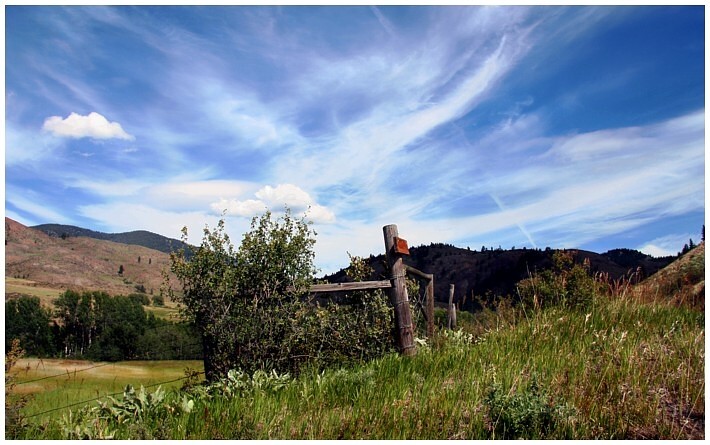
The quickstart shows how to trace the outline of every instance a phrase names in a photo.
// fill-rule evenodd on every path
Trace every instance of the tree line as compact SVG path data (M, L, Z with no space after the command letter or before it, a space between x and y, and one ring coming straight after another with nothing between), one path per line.
M170 360L202 358L201 342L194 340L199 337L194 325L184 322L176 323L157 318L151 313L146 313L143 305L145 296L137 294L126 296L112 296L100 291L78 292L66 291L54 301L55 310L41 306L39 298L26 296L5 301L5 325L6 353L12 339L18 338L21 346L29 356L79 358L102 361L116 361L138 359L159 359Z

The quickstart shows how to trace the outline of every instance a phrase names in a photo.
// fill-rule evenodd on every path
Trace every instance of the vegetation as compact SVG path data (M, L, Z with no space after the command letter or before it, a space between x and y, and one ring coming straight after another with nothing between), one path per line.
M67 291L54 301L55 310L51 311L40 304L39 297L22 297L5 301L6 324L5 333L7 339L16 339L27 354L32 356L78 358L106 361L117 361L131 359L156 359L169 360L202 358L201 343L195 341L197 333L193 325L183 322L176 323L157 318L151 313L146 313L142 304L149 303L147 295L139 294L112 297L103 292L82 292ZM8 340L6 344L6 354L12 344Z
M27 399L25 405L20 412L27 422L38 425L60 419L71 412L75 413L84 406L103 400L108 396L117 397L121 395L128 384L138 388L142 385L153 392L159 385L164 389L178 390L182 385L186 367L193 368L197 374L202 371L202 361L154 361L95 362L79 360L22 358L18 360L12 371L6 374L14 379L15 387L10 391L16 399L23 398Z
M13 346L12 338L18 341L18 347L22 347L26 354L44 356L50 355L56 351L50 326L51 311L41 306L39 297L24 297L6 301L5 306L5 353L7 354Z
M200 383L201 370L187 367L183 377L160 381L140 387L116 381L122 389L71 405L43 401L63 410L61 416L45 416L57 408L29 413L17 385L44 381L44 377L17 382L17 372L9 372L22 354L19 340L6 352L6 435L7 439L609 439L704 439L704 243L683 255L671 266L637 285L638 273L620 279L593 269L588 262L576 262L572 252L550 252L553 270L532 271L516 285L517 296L507 298L491 294L476 299L480 312L458 316L458 330L438 329L433 338L417 339L418 354L403 357L392 350L392 314L381 292L357 292L332 301L306 298L313 273L313 234L306 223L286 215L274 221L268 213L256 219L237 250L231 244L221 221L215 230L206 229L201 247L173 256L173 271L179 279L189 324L176 325L144 313L142 296L112 297L102 293L64 293L56 303L54 341L65 354L92 357L126 354L136 359L156 344L175 345L178 338L200 337L207 381ZM32 328L34 320L48 315L36 301L15 301L11 307ZM371 276L370 262L353 256L347 274L354 280ZM176 351L160 350L149 358L160 358ZM86 376L105 362L82 369ZM486 250L492 260L505 252ZM444 314L439 309L435 316L440 325ZM409 284L411 296L418 295L413 283Z
M200 330L204 354L204 366L207 379L213 381L226 377L229 370L239 369L249 373L262 369L298 373L305 367L323 367L373 358L391 349L391 315L382 294L357 293L350 297L347 305L328 304L321 306L308 299L308 289L314 277L313 256L314 234L304 220L294 219L287 210L285 215L274 220L269 212L252 221L251 229L244 237L238 249L234 248L224 230L224 222L220 221L215 230L205 229L202 245L188 253L180 252L172 255L172 269L180 283L184 295L170 297L184 303L187 316ZM356 261L352 269L357 276L365 263Z
M478 337L464 331L444 332L412 358L391 354L356 367L304 372L296 378L277 373L233 373L207 387L198 386L186 391L169 391L154 400L162 406L127 423L120 413L127 399L118 400L117 414L102 405L115 406L110 402L96 403L61 420L25 429L23 438L70 438L68 431L84 431L84 437L98 437L103 432L115 438L207 439L226 438L255 439L443 439L531 438L568 439L700 438L703 434L699 419L704 418L704 316L696 311L665 305L641 305L624 298L598 298L585 314L552 307L533 312L511 324L504 323ZM177 416L158 414L173 409Z

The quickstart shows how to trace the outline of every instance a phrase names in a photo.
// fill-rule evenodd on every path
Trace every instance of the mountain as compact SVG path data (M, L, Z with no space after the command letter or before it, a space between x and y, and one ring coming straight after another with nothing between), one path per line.
M471 295L481 297L490 292L494 295L515 295L517 282L528 277L533 272L551 268L553 264L552 259L555 250L548 248L544 250L534 249L488 249L480 252L455 247L447 244L436 243L408 249L411 255L404 257L405 264L415 267L423 272L433 274L435 287L434 291L437 302L448 302L449 284L455 284L454 300L460 302L462 309L472 309L476 306ZM616 279L638 270L641 278L650 276L673 261L676 257L654 258L637 251L626 249L618 249L602 254L582 250L570 249L577 263L589 262L591 273L608 272L611 278ZM384 254L369 256L369 262L375 272L371 279L376 280L385 277L386 264ZM348 282L344 269L323 278L330 282Z
M169 270L169 253L141 246L66 234L68 236L50 236L42 231L27 227L9 218L5 218L5 277L28 280L35 284L57 289L90 290L102 290L112 294L126 294L134 293L143 288L148 293L158 293L163 280L163 270ZM121 268L122 274L118 273Z
M121 233L104 233L69 225L53 224L43 224L30 227L30 228L41 231L51 237L66 239L70 237L84 237L108 241L125 244L142 246L162 252L168 253L185 248L187 245L180 240L169 238L147 231L143 230Z
M6 276L23 278L58 286L76 286L88 289L101 289L116 293L131 293L134 285L143 285L147 289L157 290L162 282L161 270L169 264L168 252L186 246L182 242L145 231L111 234L103 233L68 225L46 224L28 228L6 217ZM480 251L458 248L449 244L434 243L411 248L405 263L435 277L435 296L438 302L448 301L449 284L455 284L455 300L465 309L474 309L473 296L482 297L489 293L496 295L515 295L516 283L533 273L552 267L553 249L487 249ZM602 254L581 250L570 250L578 263L589 262L592 273L605 272L614 280L638 270L640 278L649 277L673 261L676 257L654 258L632 249L615 249ZM372 279L383 279L386 268L384 254L369 257L369 261L375 272ZM345 270L323 277L333 283L348 281ZM117 274L120 265L124 266L123 277Z

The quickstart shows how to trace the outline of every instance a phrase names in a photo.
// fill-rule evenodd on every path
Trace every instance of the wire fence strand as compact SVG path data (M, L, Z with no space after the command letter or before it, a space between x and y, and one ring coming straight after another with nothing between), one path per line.
M122 391L113 393L82 401L73 403L63 406L54 408L37 413L26 416L24 418L32 418L36 417L53 412L80 405L83 405L106 398L124 394L125 391ZM205 373L204 371L200 371L193 375L181 377L176 379L171 380L143 386L145 388L149 388L188 379L193 377L197 375L201 375Z

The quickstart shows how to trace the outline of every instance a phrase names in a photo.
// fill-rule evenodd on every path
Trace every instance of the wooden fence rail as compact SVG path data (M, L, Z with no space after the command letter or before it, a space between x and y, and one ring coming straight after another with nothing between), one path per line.
M344 292L362 290L383 289L392 287L391 281L387 280L383 280L381 281L372 281L356 282L338 283L318 284L310 286L310 293Z
M414 329L406 287L405 277L408 273L426 281L426 300L425 317L427 324L427 336L432 337L434 329L434 278L432 274L427 274L404 264L402 258L409 253L406 241L398 236L397 225L388 225L383 228L386 255L389 269L390 280L341 283L318 284L310 286L310 293L344 292L361 290L386 289L395 312L395 326L397 344L401 353L405 355L412 355L416 353L414 338Z

